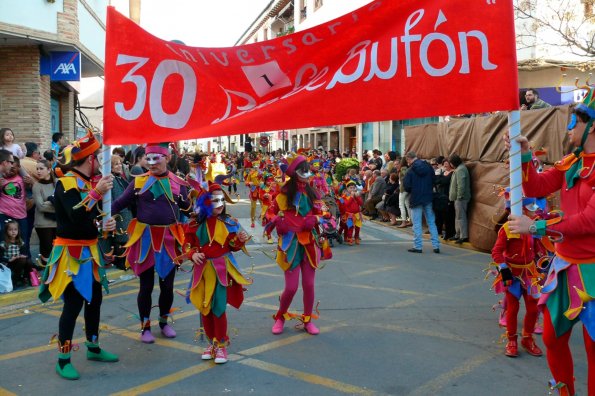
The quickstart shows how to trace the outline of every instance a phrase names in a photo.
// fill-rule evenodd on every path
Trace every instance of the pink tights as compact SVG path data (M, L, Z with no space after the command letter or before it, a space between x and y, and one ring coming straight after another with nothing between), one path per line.
M300 270L302 274L303 304L303 311L304 315L311 316L313 308L315 295L314 291L315 281L315 269L311 266L307 257L304 257L300 265L292 270L285 271L285 288L281 296L280 301L279 313L282 314L287 312L295 294L296 294L298 287Z

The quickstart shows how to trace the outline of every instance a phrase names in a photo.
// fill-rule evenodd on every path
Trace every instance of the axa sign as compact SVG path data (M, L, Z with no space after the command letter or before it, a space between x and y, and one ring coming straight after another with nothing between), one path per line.
M52 81L80 81L81 74L80 71L80 59L81 57L79 52L51 52L50 56L51 62L51 69L50 77Z

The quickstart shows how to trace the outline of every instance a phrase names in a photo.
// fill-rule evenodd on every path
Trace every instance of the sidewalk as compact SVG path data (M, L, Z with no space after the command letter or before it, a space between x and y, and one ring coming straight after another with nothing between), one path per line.
M412 227L398 228L389 224L388 222L384 222L377 220L370 220L369 216L363 215L364 219L392 230L404 232L413 235ZM445 240L440 237L440 242L442 245L446 245L454 247L462 248L479 252L484 253L488 253L474 247L471 243L467 242L461 243L463 244L458 244L454 241L449 241ZM426 232L428 227L423 227L424 232L422 236L425 239L430 239L430 235Z

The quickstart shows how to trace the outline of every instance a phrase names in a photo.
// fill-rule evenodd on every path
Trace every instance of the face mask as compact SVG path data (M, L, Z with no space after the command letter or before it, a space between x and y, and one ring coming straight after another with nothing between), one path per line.
M214 209L218 208L224 205L225 203L225 198L223 195L217 194L216 195L212 195L211 200L211 204Z
M149 165L153 165L159 163L165 157L160 154L149 154L145 157L147 161L147 162Z
M299 177L305 179L309 178L313 175L312 174L310 171L307 171L297 170L296 173L298 176Z

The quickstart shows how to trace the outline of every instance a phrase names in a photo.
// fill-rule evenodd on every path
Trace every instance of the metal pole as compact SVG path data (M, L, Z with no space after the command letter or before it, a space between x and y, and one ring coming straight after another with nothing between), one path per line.
M100 152L101 172L103 176L111 175L111 153L110 146L103 144ZM105 227L105 223L111 218L111 188L103 195L102 200L102 209L104 213L103 224Z
M520 110L510 111L508 115L508 121L510 144L511 145L509 154L510 176L510 190L511 214L519 216L522 215L522 177L521 150L520 145L515 139L521 136L520 119Z

